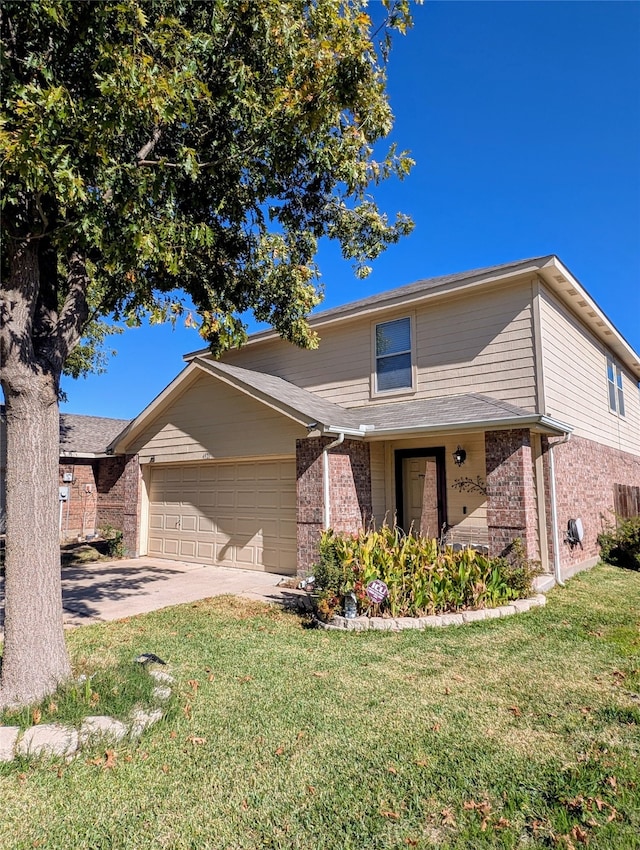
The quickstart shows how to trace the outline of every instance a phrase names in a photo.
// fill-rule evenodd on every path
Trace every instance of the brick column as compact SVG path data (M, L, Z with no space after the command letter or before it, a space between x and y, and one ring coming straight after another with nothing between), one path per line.
M345 440L342 444L329 452L330 524L335 531L356 532L368 524L372 515L372 503L369 446L361 441ZM324 446L332 442L334 438L311 438L296 440L298 574L303 576L309 573L318 559L318 542L323 529L324 505L322 454Z
M142 476L139 461L137 455L126 455L123 475L124 487L123 540L126 554L130 557L138 557L140 553L140 530L142 487Z
M123 531L125 457L120 455L113 456L99 459L97 477L97 524L99 528L109 525L118 530Z
M530 434L529 429L516 429L509 431L487 431L485 435L487 496L487 521L489 536L489 551L492 556L501 555L516 537L521 538L528 558L539 558L536 500Z

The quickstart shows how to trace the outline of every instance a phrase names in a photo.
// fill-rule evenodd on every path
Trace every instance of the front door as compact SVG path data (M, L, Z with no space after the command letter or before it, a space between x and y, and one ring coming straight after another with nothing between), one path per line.
M398 523L407 533L411 531L418 536L439 537L442 527L446 520L444 467L444 449L396 450L396 496Z

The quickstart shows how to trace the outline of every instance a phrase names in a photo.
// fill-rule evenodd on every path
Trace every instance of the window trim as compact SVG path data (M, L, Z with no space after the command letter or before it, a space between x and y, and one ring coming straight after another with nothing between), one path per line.
M625 418L624 387L623 372L619 364L611 354L607 351L606 356L606 371L608 403L609 411L612 415L616 415L621 418Z
M416 377L415 313L404 313L393 317L381 319L371 323L371 371L370 398L384 398L413 395L416 393L417 382ZM377 332L378 326L393 322L409 319L410 347L407 351L398 352L394 354L410 354L411 385L387 390L379 390L377 384L378 375Z

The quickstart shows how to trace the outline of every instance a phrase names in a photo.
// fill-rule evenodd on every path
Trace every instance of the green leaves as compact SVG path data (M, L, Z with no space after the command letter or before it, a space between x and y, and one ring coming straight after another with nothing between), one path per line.
M530 593L534 570L528 565L521 549L515 544L514 564L503 558L488 558L469 548L456 552L450 547L441 547L436 539L406 534L396 526L383 525L379 530L362 531L357 535L338 534L330 530L324 532L320 540L320 561L314 570L317 586L322 590L321 599L324 603L321 613L328 617L339 604L344 593L355 591L360 612L376 616L387 612L391 617L414 616L485 607L495 607ZM374 578L384 581L388 588L388 598L378 605L371 605L365 591L367 586Z
M411 231L412 223L402 214L390 222L366 193L372 184L409 173L413 161L393 146L377 161L372 152L392 127L392 114L385 92L385 60L372 35L373 26L364 4L355 0L263 0L259 3L224 0L206 3L162 0L86 3L7 0L1 13L3 102L0 136L3 167L3 235L9 247L22 239L45 239L63 268L70 249L87 259L88 299L97 305L91 316L158 316L164 294L181 287L188 293L201 317L200 332L216 353L243 340L246 332L239 316L249 309L295 344L310 347L318 343L305 318L320 299L319 272L313 261L320 236L334 238L360 277L383 250ZM389 2L382 33L403 32L411 21L407 2ZM66 287L64 269L54 286ZM78 324L76 340L84 333L85 324Z

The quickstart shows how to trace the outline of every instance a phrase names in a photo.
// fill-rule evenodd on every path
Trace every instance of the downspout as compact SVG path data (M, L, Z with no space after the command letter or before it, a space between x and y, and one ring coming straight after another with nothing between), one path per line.
M556 584L561 587L565 586L561 576L560 553L560 547L558 530L557 503L555 472L554 455L553 449L560 445L567 443L571 436L570 432L558 441L553 443L549 443L549 462L550 484L551 509L552 529L554 556L554 577Z
M323 450L323 480L324 508L323 527L326 531L330 526L330 497L329 474L329 461L328 452L332 449L340 445L344 442L345 436L345 432L340 432L336 440L326 445Z

